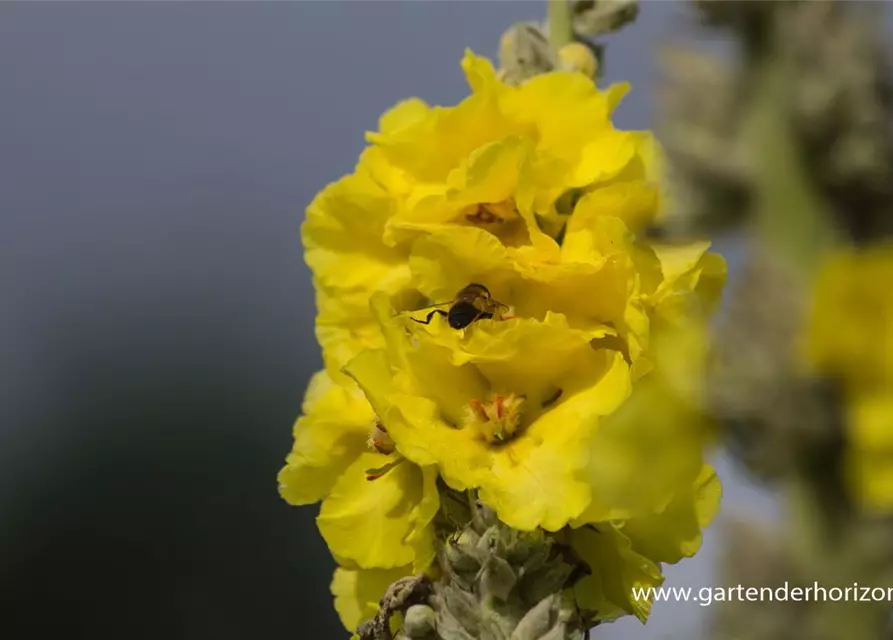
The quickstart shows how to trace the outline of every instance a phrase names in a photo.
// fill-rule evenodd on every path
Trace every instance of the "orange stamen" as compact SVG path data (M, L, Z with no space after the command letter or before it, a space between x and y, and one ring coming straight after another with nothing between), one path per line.
M369 469L365 471L367 481L373 481L382 477L405 460L402 456L395 460L386 464L381 467L373 469Z
M469 402L470 406L476 411L482 419L486 420L487 418L486 410L480 400L476 399L471 399Z

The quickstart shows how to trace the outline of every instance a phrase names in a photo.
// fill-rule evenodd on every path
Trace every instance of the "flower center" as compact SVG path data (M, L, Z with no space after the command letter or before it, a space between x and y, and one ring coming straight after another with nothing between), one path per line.
M484 225L499 225L519 218L517 210L512 201L506 201L499 203L484 203L476 205L472 211L466 214L466 219L473 224Z
M529 236L525 225L512 199L496 203L483 203L472 206L462 214L466 222L479 227L498 237L505 246L520 246L529 243Z
M511 393L507 394L492 394L490 399L484 401L477 399L472 399L469 403L469 408L464 427L474 429L487 443L497 443L506 442L516 435L521 423L521 408L526 396Z

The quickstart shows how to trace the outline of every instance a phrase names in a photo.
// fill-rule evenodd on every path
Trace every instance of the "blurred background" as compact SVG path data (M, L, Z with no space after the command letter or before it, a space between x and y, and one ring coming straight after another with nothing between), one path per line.
M322 365L313 333L314 306L309 272L303 263L299 232L304 208L323 185L350 171L381 111L412 94L434 103L454 104L467 94L459 63L464 47L493 56L501 33L514 21L542 19L545 2L299 3L0 3L0 264L0 360L5 370L0 395L0 639L19 640L47 630L67 639L345 638L327 589L333 565L314 524L316 507L290 508L277 495L276 476L292 443L291 429L310 375ZM646 2L635 25L608 39L606 80L629 80L635 88L619 110L618 126L646 129L652 121L656 42L680 35L677 2ZM601 638L694 638L708 610L691 603L658 603L646 629L633 618L600 629ZM720 459L727 509L772 518L774 503ZM710 586L722 521L711 527L701 555L668 570L668 586ZM738 247L731 239L721 244L735 275Z

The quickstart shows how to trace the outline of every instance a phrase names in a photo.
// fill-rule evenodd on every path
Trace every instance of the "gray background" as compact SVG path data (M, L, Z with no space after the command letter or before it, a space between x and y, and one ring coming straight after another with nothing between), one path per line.
M299 230L303 209L322 185L350 170L380 112L413 94L435 103L455 103L467 93L458 63L465 46L492 56L500 34L512 21L542 17L541 2L306 3L110 3L0 4L0 357L4 372L0 404L0 638L30 638L47 629L68 639L343 638L327 590L332 564L312 522L316 508L289 508L277 497L275 477L291 444L291 428L308 378L321 364L312 331L314 312L309 274L302 261ZM636 25L609 41L608 79L627 79L635 86L617 116L621 127L644 128L651 122L655 39L674 35L674 2L650 2ZM691 638L705 611L693 604L658 604L646 629L629 619L598 631L601 638ZM709 585L720 532L713 526L701 556L668 570L670 585ZM749 487L723 462L728 506L771 515L771 500Z

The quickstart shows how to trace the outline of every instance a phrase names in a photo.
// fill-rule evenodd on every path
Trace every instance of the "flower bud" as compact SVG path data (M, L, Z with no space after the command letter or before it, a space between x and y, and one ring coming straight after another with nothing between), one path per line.
M426 605L413 605L407 609L404 618L403 629L406 635L411 638L423 638L434 632L436 625L436 618L434 610L430 607Z
M564 69L571 71L577 71L589 77L594 77L598 69L598 62L594 54L590 48L584 44L579 42L573 42L561 48L558 53L561 64Z
M512 634L510 640L525 640L538 638L545 634L549 629L552 622L552 614L555 595L553 594L544 598L525 614Z

